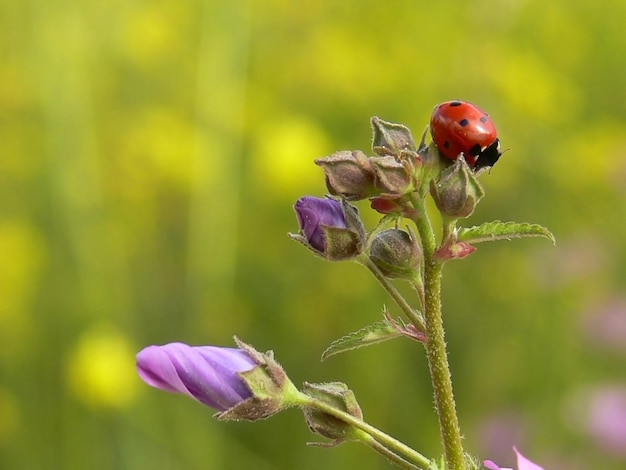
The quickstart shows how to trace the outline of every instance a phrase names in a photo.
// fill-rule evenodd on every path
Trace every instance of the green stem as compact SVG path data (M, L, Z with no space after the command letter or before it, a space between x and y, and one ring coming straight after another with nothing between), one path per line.
M434 233L430 221L426 215L423 199L417 194L413 201L418 214L415 221L422 243L424 259L424 291L425 297L424 314L427 338L426 346L427 356L442 439L445 451L446 459L449 470L465 470L464 455L459 425L453 393L450 370L447 355L441 308L441 282L443 265L432 258L437 246Z
M392 463L401 468L409 470L420 470L421 467L419 467L409 462L397 454L386 447L368 434L363 432L360 433L363 435L360 439L363 443L385 458Z
M376 265L371 261L367 255L364 255L357 259L357 261L369 269L381 285L389 294L409 320L420 332L426 332L425 327L426 328L423 316L412 308L387 277L385 277Z
M360 419L325 402L311 397L301 392L298 401L300 406L313 408L332 416L346 423L363 432L372 438L387 450L384 455L388 458L395 453L394 461L406 463L405 468L410 468L427 469L430 463L429 459L405 444ZM359 433L354 433L354 437L367 445L372 443ZM376 446L375 450L378 452L382 447Z
M431 261L426 264L426 278L425 285L426 303L425 314L427 337L426 349L440 427L449 469L454 470L461 470L465 468L459 422L457 416L445 341L441 310L441 304L440 293L442 264Z
M457 218L448 218L450 217L443 216L443 229L442 240L444 240L444 242L450 238L454 233L456 226Z

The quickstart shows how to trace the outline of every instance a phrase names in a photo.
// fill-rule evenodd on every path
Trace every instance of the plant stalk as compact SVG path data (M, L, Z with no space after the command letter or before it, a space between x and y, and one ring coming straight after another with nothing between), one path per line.
M427 338L425 345L434 394L434 398L447 465L449 470L465 470L464 455L459 423L454 398L450 370L447 355L441 308L441 294L442 264L432 258L437 247L434 232L425 211L424 201L419 195L415 195L413 202L417 215L414 220L421 239L424 258L424 293L425 297L424 314Z

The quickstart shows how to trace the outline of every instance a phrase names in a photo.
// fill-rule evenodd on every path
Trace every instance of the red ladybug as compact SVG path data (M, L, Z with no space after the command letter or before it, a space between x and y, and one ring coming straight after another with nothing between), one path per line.
M454 160L462 153L470 166L475 170L493 166L501 156L500 144L495 126L489 115L473 104L462 101L446 101L436 106L433 111L430 122L430 129L432 137L439 150L440 154L449 159Z

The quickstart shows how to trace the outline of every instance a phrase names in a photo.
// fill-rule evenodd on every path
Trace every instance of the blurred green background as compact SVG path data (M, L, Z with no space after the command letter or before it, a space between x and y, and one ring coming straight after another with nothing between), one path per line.
M467 450L513 466L512 444L548 469L620 469L626 467L626 222L626 65L625 3L621 0L385 1L189 1L0 0L0 469L381 469L391 467L364 447L351 443L329 450L304 445L316 440L294 409L261 423L218 423L210 410L190 400L148 388L135 376L134 355L143 346L173 341L231 346L234 333L262 350L273 349L295 382L343 380L355 391L368 421L431 456L441 453L423 348L404 339L319 362L319 355L332 340L379 319L383 304L399 313L372 278L356 264L323 262L286 237L297 228L291 205L303 194L324 195L323 173L311 161L340 149L370 148L369 116L407 124L419 137L436 102L458 98L476 103L494 118L506 153L492 171L482 176L487 195L467 224L495 219L537 222L554 230L558 246L536 239L481 245L476 255L446 266L444 304L451 365ZM364 203L360 208L370 228L376 219Z

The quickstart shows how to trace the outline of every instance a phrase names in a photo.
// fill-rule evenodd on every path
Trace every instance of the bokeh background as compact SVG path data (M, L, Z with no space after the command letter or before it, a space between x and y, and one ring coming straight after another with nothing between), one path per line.
M368 421L431 456L441 453L423 348L403 339L319 362L320 354L332 340L379 319L383 304L399 314L373 279L359 265L321 261L285 235L297 229L291 205L301 194L324 195L323 175L311 160L342 149L369 149L369 116L407 124L419 137L436 102L459 98L477 103L495 119L506 152L492 172L482 176L487 195L467 224L495 219L537 222L554 230L557 246L535 239L481 245L476 255L446 266L444 306L453 375L467 450L513 466L512 444L548 469L626 469L626 65L625 2L619 0L355 1L240 0L235 2L154 0L1 0L0 17L0 469L300 469L337 468L383 469L391 466L363 447L352 443L328 450L304 445L316 440L295 409L260 423L217 423L209 410L188 399L148 388L135 376L134 354L145 345L179 341L195 344L231 345L234 333L262 350L273 349L295 382L343 380L355 391ZM360 209L370 227L376 220L365 202Z

